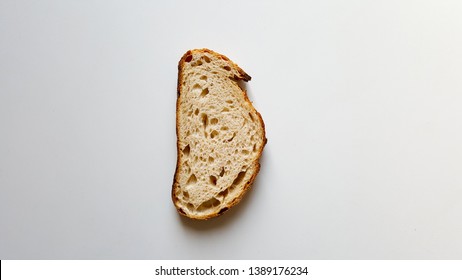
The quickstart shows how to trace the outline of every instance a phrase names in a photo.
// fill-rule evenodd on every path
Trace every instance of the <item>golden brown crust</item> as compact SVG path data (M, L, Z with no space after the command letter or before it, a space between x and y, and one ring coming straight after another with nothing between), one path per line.
M203 216L197 216L187 215L177 204L178 199L175 195L175 190L178 185L178 181L177 179L180 162L180 142L178 137L179 133L179 100L182 90L182 85L181 83L185 61L191 60L193 53L207 53L215 55L227 61L233 65L240 75L239 77L235 77L236 80L250 81L251 77L236 64L227 57L208 49L204 48L202 49L195 49L187 51L182 57L179 62L178 67L177 97L176 108L176 123L177 145L177 160L172 189L172 200L179 214L194 219L201 220L205 220L222 215L225 212L240 202L243 197L251 187L260 169L260 165L259 161L261 157L264 148L267 142L265 127L261 114L255 109L249 99L246 91L242 90L244 99L255 111L258 117L262 127L264 140L263 144L260 148L254 164L256 169L252 176L245 184L243 191L232 201L218 212Z

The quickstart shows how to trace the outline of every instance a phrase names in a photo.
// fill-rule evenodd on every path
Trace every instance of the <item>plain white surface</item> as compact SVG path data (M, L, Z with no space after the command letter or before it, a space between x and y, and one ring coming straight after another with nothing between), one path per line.
M179 259L270 259L274 258L291 259L421 259L462 258L462 2L458 1L195 1L2 1L0 9L0 259ZM220 218L204 222L190 221L177 215L170 198L176 155L175 114L177 62L188 49L206 47L227 55L253 77L247 88L251 99L265 120L268 142L261 162L262 168L252 190L239 205Z

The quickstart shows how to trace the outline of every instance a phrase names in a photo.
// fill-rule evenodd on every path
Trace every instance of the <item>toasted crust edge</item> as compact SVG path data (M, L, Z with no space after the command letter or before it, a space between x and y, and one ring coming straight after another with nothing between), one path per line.
M188 215L184 212L181 209L177 204L178 199L175 195L175 187L179 184L177 179L180 161L179 131L179 98L182 90L181 79L182 81L183 70L186 58L194 53L209 53L218 56L231 63L238 71L241 76L236 78L236 80L242 80L246 82L251 80L251 76L244 71L235 63L226 56L206 48L196 49L189 50L183 55L178 64L177 96L176 107L176 124L177 146L177 160L171 194L173 203L178 213L183 216L193 219L200 220L208 220L208 219L220 216L226 212L241 201L243 197L251 187L256 177L260 170L260 164L259 162L264 148L267 142L265 125L260 113L258 112L249 99L246 91L241 88L244 99L255 111L262 126L263 134L263 144L259 150L256 160L254 162L256 169L253 175L246 183L241 193L236 198L226 205L218 212L207 215Z

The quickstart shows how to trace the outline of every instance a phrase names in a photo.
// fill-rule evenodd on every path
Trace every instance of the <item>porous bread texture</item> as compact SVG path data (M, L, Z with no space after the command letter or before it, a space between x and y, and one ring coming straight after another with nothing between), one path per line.
M266 142L264 124L260 115L255 109L244 91L239 85L238 80L250 81L251 77L226 57L207 49L190 50L182 57L179 63L177 111L177 147L178 157L172 192L173 201L179 213L194 219L206 219L220 215L239 202L244 194L251 186L260 168L259 160L264 146Z

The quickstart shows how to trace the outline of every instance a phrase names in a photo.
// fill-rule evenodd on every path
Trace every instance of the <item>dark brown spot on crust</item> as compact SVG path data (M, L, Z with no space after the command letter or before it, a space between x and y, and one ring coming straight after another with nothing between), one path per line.
M218 215L219 215L225 212L230 208L227 207L225 207L221 209L218 213Z
M251 76L244 72L240 74L244 75L243 76L242 80L243 79L245 81L250 81L251 80Z

